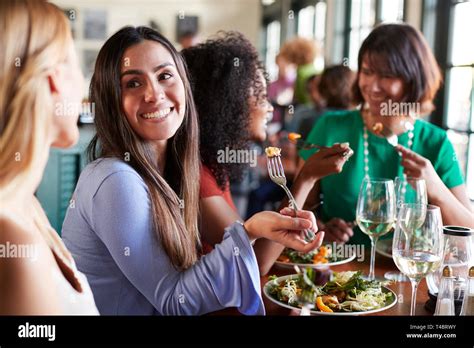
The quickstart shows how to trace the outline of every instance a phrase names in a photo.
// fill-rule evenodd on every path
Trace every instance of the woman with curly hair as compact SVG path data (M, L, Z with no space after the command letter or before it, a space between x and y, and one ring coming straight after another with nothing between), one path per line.
M200 196L201 206L202 239L204 243L212 246L222 240L225 226L240 218L232 200L229 188L229 182L240 177L243 170L250 163L222 163L219 153L223 151L238 153L238 151L250 151L251 141L261 142L266 139L266 124L273 109L267 98L266 89L266 74L254 47L242 34L235 32L220 32L216 37L199 45L182 51L190 73L194 97L199 116L200 136L200 150L202 161ZM293 194L298 204L302 206L309 192L318 179L332 173L341 171L347 157L340 155L349 152L347 143L317 152L302 170L292 187ZM269 242L257 242L254 247L262 275L266 274L283 249L280 244ZM323 238L320 233L316 239Z

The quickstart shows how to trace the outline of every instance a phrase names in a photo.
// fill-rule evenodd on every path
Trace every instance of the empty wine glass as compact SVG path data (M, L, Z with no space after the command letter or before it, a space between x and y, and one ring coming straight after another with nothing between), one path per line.
M425 180L421 178L405 177L397 177L395 180L395 186L397 198L397 208L400 208L402 203L412 203L427 204L427 193L426 184Z
M386 234L392 229L395 218L395 199L394 184L392 180L388 179L377 179L365 178L361 185L357 204L356 213L357 223L362 232L368 235L371 241L371 253L370 270L368 278L370 280L375 279L375 256L376 244L379 237Z
M396 214L396 219L400 209L403 203L416 203L425 205L428 204L426 183L424 179L403 176L395 178L395 187L397 207ZM408 281L409 279L401 273L396 271L389 271L384 274L384 278L395 281Z
M440 208L433 205L410 203L402 204L399 212L396 225L392 248L393 258L399 270L409 278L412 286L412 293L410 315L415 315L416 297L419 282L428 274L438 269L441 263L442 253L442 229L443 227Z
M419 178L407 177L396 177L395 180L395 188L397 203L397 209L396 218L403 203L409 203L428 204L426 183L424 179Z

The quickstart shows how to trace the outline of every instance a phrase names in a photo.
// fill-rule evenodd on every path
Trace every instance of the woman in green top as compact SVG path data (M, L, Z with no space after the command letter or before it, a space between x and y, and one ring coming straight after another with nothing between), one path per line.
M420 32L406 24L389 24L376 27L362 44L358 58L359 69L354 89L357 100L362 106L360 110L336 112L324 115L312 129L307 139L309 143L329 146L335 143L349 142L354 154L341 173L326 177L319 181L315 189L316 197L324 193L321 224L329 241L361 243L368 243L368 238L358 231L354 236L352 229L359 188L364 176L394 178L403 175L426 179L429 202L441 207L444 224L453 224L474 227L474 217L466 191L464 182L454 150L445 131L415 116L426 115L433 110L432 101L439 87L441 78L438 65ZM383 135L398 135L398 146L393 147ZM305 160L316 150L302 150L299 155Z

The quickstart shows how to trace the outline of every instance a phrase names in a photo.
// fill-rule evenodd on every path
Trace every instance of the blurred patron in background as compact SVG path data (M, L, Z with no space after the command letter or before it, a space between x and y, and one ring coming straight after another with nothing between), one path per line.
M297 68L293 102L297 105L310 103L311 99L306 87L306 81L313 75L318 73L318 72L314 64L316 58L320 53L315 41L313 40L301 37L297 37L285 43L281 48L280 53L287 58L290 63L294 64Z
M275 61L278 67L278 79L269 84L268 89L268 97L269 99L275 107L275 108L271 122L276 122L281 125L288 107L292 103L294 94L294 86L296 78L296 66L289 61L282 52L277 54Z
M316 86L309 91L315 106L311 107L304 107L295 113L295 118L301 119L295 131L301 135L303 139L306 139L314 125L324 113L345 110L350 110L356 107L353 95L353 85L356 78L356 74L346 66L342 65L335 65L325 69L319 79L319 83L313 82Z
M310 97L310 102L307 104L301 104L294 108L293 112L288 114L288 116L286 119L285 130L288 132L299 132L302 120L310 116L315 117L319 117L324 110L324 102L319 91L319 84L321 79L321 75L316 75L316 74L309 77L306 82L306 88L308 93Z
M182 49L184 49L197 45L200 41L199 37L198 32L194 31L186 31L179 35L178 42Z

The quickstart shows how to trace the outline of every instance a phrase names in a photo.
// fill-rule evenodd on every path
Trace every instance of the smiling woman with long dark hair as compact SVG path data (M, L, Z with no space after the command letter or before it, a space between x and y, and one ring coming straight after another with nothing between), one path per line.
M74 206L69 208L63 226L63 236L81 270L88 276L100 314L136 314L140 315L171 314L201 314L227 307L236 307L244 314L264 314L264 308L260 293L260 282L257 263L251 244L257 238L264 237L305 252L319 246L320 239L307 244L295 232L315 225L314 216L309 212L300 212L298 219L271 212L260 213L243 223L235 222L228 227L221 243L205 257L199 258L200 238L197 228L200 159L198 149L198 134L197 117L183 61L169 41L154 30L144 27L125 27L109 38L99 52L91 85L91 101L96 104L95 120L97 133L89 148L93 161L82 172L73 197Z
M107 41L97 59L95 72L91 82L91 101L96 107L95 123L97 132L89 147L89 156L92 161L103 157L124 159L143 179L151 197L153 223L157 228L162 227L161 236L165 249L170 251L169 257L179 268L187 268L197 260L196 243L199 243L196 221L198 212L198 184L194 178L183 174L199 172L198 145L195 140L198 136L197 118L189 84L185 78L182 82L184 88L180 89L176 88L176 80L186 76L184 65L170 43L165 39L144 28L137 30L127 28L116 34ZM131 46L140 44L150 46L152 42L158 42L160 53L168 56L164 66L160 67L158 81L168 87L170 99L165 102L149 99L154 97L152 93L144 97L147 104L140 109L140 98L144 98L139 92L140 82L137 76L144 75L143 71L132 69L139 58L128 54L126 50ZM143 115L153 114L158 104L161 111L169 108L170 115L174 117L172 122L160 122L160 118L144 118ZM151 142L141 140L150 138L166 140ZM180 198L185 202L184 208L180 208ZM151 50L144 49L145 54L150 55ZM157 158L157 147L159 153L162 158ZM163 92L158 98L164 98ZM117 54L123 58L117 59Z

